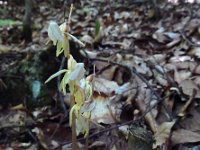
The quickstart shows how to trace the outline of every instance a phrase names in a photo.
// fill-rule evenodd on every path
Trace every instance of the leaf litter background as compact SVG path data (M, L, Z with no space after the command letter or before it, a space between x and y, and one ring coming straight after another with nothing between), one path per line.
M200 81L200 66L199 62L200 52L200 45L199 41L200 33L200 13L199 4L192 3L176 4L168 3L158 4L159 12L153 8L151 4L137 3L133 1L82 1L76 5L72 14L71 27L71 34L77 37L86 44L86 48L81 48L71 49L72 53L77 54L79 59L85 62L89 74L95 72L96 76L94 84L94 94L92 104L88 105L88 109L92 110L90 133L89 146L90 149L127 149L127 138L129 125L126 122L137 119L145 113L143 127L152 131L154 139L154 148L161 146L164 149L199 149L200 135L199 131L200 125L199 103L200 93L199 87ZM68 125L68 121L61 108L56 107L52 105L34 108L34 110L28 110L22 98L18 104L10 104L5 108L1 104L0 125L0 149L10 148L17 149L23 148L28 149L69 149L72 134ZM33 14L34 29L33 34L33 42L26 44L20 37L21 28L20 23L24 9L22 4L7 3L7 5L1 4L7 13L3 13L2 18L9 18L18 22L9 26L4 26L0 27L1 34L0 41L0 53L1 71L0 76L1 94L6 91L7 85L5 81L7 70L16 66L21 61L29 61L29 57L40 51L46 51L48 46L45 44L48 40L47 34L48 24L50 20L54 20L62 24L64 19L63 15L64 11L63 1L58 1L54 7L47 2L38 1L39 5L36 5ZM59 99L54 97L59 93L55 90L49 92L54 102L59 103ZM108 130L118 124L126 123L126 125L113 129ZM69 97L67 96L63 98L67 106L69 103ZM84 141L82 138L79 142L80 147L84 147ZM68 14L69 6L65 4L66 14ZM0 98L2 102L8 100ZM51 50L54 56L55 51ZM95 28L99 30L95 32Z

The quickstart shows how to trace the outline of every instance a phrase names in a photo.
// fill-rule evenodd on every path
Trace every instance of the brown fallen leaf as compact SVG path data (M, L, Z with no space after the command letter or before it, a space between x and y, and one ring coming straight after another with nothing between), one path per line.
M38 137L39 142L42 146L44 149L49 149L48 146L48 145L44 136L44 135L43 131L39 128L35 127L36 128L32 129L32 132L36 133L37 139Z
M181 129L177 129L179 130L173 131L171 139L174 145L178 144L191 143L200 142L200 134L198 133L193 132L189 130Z
M194 98L196 91L193 91L193 96L191 97L190 98L181 109L178 114L178 116L182 117L186 115L187 112L186 111L194 99Z
M157 148L155 147L160 146L164 144L169 137L171 132L171 128L172 128L175 122L176 121L171 121L173 122L165 122L158 126L157 130L154 136L156 142L154 143L153 148Z
M115 102L115 96L111 97L105 97L101 95L97 95L99 96L93 96L93 100L94 106L92 110L91 111L91 120L98 123L110 124L115 123L119 120L121 112L122 105L119 104Z
M183 81L179 84L179 87L181 87L184 94L189 96L192 97L193 95L193 90L196 90L197 92L194 98L200 98L200 91L198 87L194 82L195 81L189 80L191 79L187 79Z
M118 84L116 82L107 80L102 78L94 78L93 83L94 81L94 91L99 92L97 93L102 93L108 96L112 95L115 91L115 90L119 88Z
M194 108L195 103L192 103L189 110L186 112L191 116L187 117L187 116L180 120L180 122L179 122L181 126L185 129L192 131L196 131L199 130L200 126L200 114L196 108Z
M0 44L0 53L3 53L8 52L12 50L12 47L10 46Z
M185 70L177 71L177 69L174 69L174 80L179 84L183 81L189 78L192 74L190 71Z
M190 54L196 56L198 58L200 58L200 47L194 47L190 52Z
M23 104L19 104L10 108L12 110L25 110L25 106L24 108Z

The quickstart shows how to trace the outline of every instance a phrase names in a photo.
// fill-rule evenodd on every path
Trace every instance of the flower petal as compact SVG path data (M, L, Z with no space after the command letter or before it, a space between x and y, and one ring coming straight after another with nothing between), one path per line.
M64 43L64 37L58 25L55 21L50 21L48 29L48 35L51 40L52 40L54 45L56 45L57 41L62 42L60 43Z
M82 63L77 63L74 67L72 71L69 76L70 80L79 80L83 78L86 71L84 68L84 64Z

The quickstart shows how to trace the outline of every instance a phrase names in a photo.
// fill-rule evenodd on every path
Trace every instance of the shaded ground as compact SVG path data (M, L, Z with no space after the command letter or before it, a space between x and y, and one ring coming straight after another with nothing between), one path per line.
M109 2L95 0L97 1L84 1L75 5L71 20L71 33L87 45L83 49L71 40L71 52L77 61L84 61L88 74L95 72L96 75L93 100L95 104L91 118L91 126L89 142L89 149L128 149L128 145L133 147L129 136L138 137L138 126L152 133L154 142L154 148L159 147L163 149L199 149L198 144L200 140L200 135L199 131L200 125L199 103L200 93L199 87L200 73L199 59L200 55L199 44L200 26L200 18L199 4L182 4L174 5L170 3L161 3L155 4L131 1ZM51 44L47 45L48 39L47 31L49 21L54 20L60 24L64 22L64 11L67 17L70 8L59 1L55 4L41 1L36 2L33 12L33 41L27 44L21 37L22 27L20 23L25 7L19 3L7 3L0 12L2 19L11 19L19 22L13 25L0 27L1 34L0 41L0 98L1 102L0 127L0 149L10 148L17 149L58 149L70 147L71 133L68 123L68 114L64 115L60 102L63 98L59 96L57 88L57 79L44 86L44 81L61 67L67 66L61 64L61 58L55 58L55 49ZM64 100L68 109L69 98L65 95ZM79 146L83 148L85 142L82 138L79 142ZM137 119L136 133L131 124L135 125ZM119 129L116 125L121 125Z

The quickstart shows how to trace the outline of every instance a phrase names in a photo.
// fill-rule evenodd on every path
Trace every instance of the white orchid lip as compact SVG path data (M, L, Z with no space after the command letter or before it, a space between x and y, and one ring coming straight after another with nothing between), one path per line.
M60 29L58 25L55 21L50 21L48 29L48 35L51 40L52 40L54 45L56 45L57 41L58 42L64 43L64 36Z

